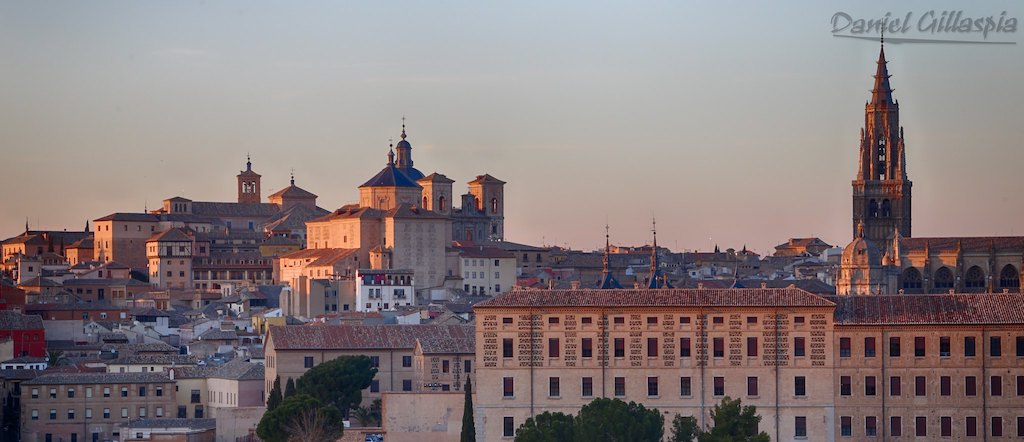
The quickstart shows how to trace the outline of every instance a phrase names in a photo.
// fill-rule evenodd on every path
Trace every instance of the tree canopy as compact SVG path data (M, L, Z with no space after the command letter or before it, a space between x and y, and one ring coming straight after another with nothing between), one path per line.
M761 417L757 415L755 406L743 406L740 399L732 399L727 396L711 410L711 417L715 426L708 431L701 431L697 440L701 442L770 442L770 437L765 431L758 432L758 427Z
M264 442L287 442L296 428L303 427L313 420L309 414L312 410L319 419L314 421L322 423L323 428L305 428L310 431L327 429L332 434L337 433L340 437L342 416L336 407L323 403L315 398L304 394L295 394L283 400L280 405L273 410L265 413L257 426L256 433Z
M515 436L515 442L560 442L577 440L575 436L575 421L574 416L558 412L545 412L541 414L527 419L524 424L517 429Z
M672 432L668 442L692 442L700 433L696 418L689 416L676 415L672 422Z
M344 415L348 410L359 406L362 400L361 391L369 387L377 371L373 366L369 356L344 356L320 364L312 368L303 375L296 384L297 395L305 394L312 397L327 405L333 405Z

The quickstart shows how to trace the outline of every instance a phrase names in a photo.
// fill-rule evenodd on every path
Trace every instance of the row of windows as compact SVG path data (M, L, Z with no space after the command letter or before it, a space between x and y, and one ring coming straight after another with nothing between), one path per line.
M580 396L585 398L594 397L594 379L590 377L581 377L580 382ZM807 384L805 376L794 376L793 393L795 397L807 397ZM647 377L647 386L646 393L648 397L657 397L661 395L660 385L660 378L656 376ZM679 377L679 397L692 397L693 393L692 377ZM561 397L561 377L548 377L548 397L557 398ZM515 379L511 377L504 377L502 386L503 398L515 398ZM625 377L613 377L613 393L615 397L623 397L627 395ZM750 397L759 397L759 378L755 376L747 377L746 388L746 394ZM725 377L714 377L712 394L717 397L725 397Z
M964 395L969 397L978 395L977 376L965 376L963 384ZM1003 396L1003 376L991 376L989 380L989 396ZM914 396L927 396L927 376L915 376L914 381ZM951 376L940 376L939 396L951 396L953 391L952 380ZM873 396L877 395L876 376L864 376L864 396ZM902 377L891 375L889 385L890 396L900 396L902 392ZM840 396L852 396L852 376L840 376ZM1024 376L1016 376L1016 394L1024 397Z
M662 318L658 316L646 316L644 323L649 326L657 325L661 323ZM677 323L681 326L687 326L693 323L691 316L680 316ZM613 325L626 325L626 316L613 316L611 319ZM792 316L792 323L796 326L800 326L806 323L806 316ZM715 325L725 325L725 316L712 316L711 323ZM746 316L745 323L749 326L758 324L758 316ZM584 316L579 318L581 324L586 325L593 324L593 317L589 316ZM556 316L550 316L546 319L549 325L555 325L560 323L560 317ZM511 317L502 317L503 324L513 324L513 318Z
M408 368L412 367L413 361L413 356L403 355L401 364L403 368ZM468 359L463 360L463 373L471 373L472 367L472 360ZM304 356L304 368L310 368L314 367L314 356ZM450 369L450 360L444 359L441 362L441 367L442 373L449 373ZM380 356L369 356L372 367L379 367L380 363Z
M973 357L977 355L977 336L965 336L963 341L962 354L966 357ZM943 336L938 338L938 353L940 357L950 357L952 353L952 339L948 336ZM990 357L1002 357L1002 336L990 336L988 349ZM914 357L926 357L928 353L927 338L922 336L916 336L914 340ZM864 352L864 357L877 357L875 337L865 337L863 346ZM839 357L852 357L852 342L850 337L841 337L839 342L840 346ZM889 337L889 357L901 357L901 337ZM1017 357L1024 357L1024 336L1015 336L1015 352Z
M464 278L466 279L486 278L486 272L480 271L482 272L470 271L464 271ZM500 279L500 272L494 271L494 279Z
M143 418L148 416L148 407L138 407L136 417ZM66 416L69 421L76 419L76 409L69 407L66 411ZM48 420L58 420L58 409L49 409ZM94 417L92 408L84 408L84 419L93 419ZM110 408L103 408L101 415L103 419L110 419L112 415ZM120 408L120 418L129 418L130 409L126 407ZM39 420L40 414L38 409L31 409L30 416L30 420ZM155 407L154 412L155 417L164 417L164 407Z
M145 386L137 386L137 397L146 397L149 389ZM119 396L125 398L129 397L130 387L120 386ZM76 398L76 388L66 388L65 392L66 398ZM107 398L111 397L112 391L111 387L102 387L102 397ZM58 388L49 388L49 399L56 399L58 394ZM93 397L94 387L85 387L85 397L89 398ZM40 396L39 388L31 388L31 397L37 400ZM163 396L163 387L155 387L153 390L154 395L159 397Z
M979 433L979 427L978 416L968 416L964 418L962 434L967 437L977 437ZM929 432L927 416L915 416L913 422L914 437L927 437ZM953 437L953 418L949 416L941 416L939 420L939 437ZM903 436L903 416L890 416L889 436L898 437ZM1004 419L1000 416L992 416L990 422L990 435L994 437L1004 436ZM878 436L878 422L876 416L865 416L864 421L864 436ZM853 418L849 416L840 416L840 435L846 437L853 437ZM1017 416L1016 421L1016 437L1024 436L1024 416ZM796 437L806 436L806 419L800 428L801 422L797 422Z

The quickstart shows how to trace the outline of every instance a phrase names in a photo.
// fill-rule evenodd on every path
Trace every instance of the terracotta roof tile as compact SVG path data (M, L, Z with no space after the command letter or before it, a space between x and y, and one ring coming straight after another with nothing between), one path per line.
M1024 324L1024 294L1016 293L1000 294L942 294L835 297L828 298L836 303L835 318L837 324L852 325L878 325L951 324Z
M814 307L829 307L834 305L831 301L797 288L785 288L783 289L625 289L529 290L515 290L476 305L475 308L529 307L534 306L596 307L705 306L785 307L793 306Z
M412 350L415 346L416 340L471 339L474 334L474 327L461 325L390 325L362 325L274 326L270 327L268 341L272 342L276 350L321 349L405 349Z

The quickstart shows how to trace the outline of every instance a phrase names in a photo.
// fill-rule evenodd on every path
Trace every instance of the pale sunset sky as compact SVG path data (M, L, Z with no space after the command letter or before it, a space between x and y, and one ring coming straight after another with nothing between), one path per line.
M33 229L81 230L85 222L115 212L139 212L175 195L201 201L234 201L236 176L250 152L255 170L263 175L263 197L286 186L293 167L298 185L319 195L318 205L330 210L357 200L357 187L385 165L389 138L397 139L405 115L416 167L425 173L440 172L455 180L458 194L476 174L488 173L506 181L506 237L512 241L590 249L602 245L606 221L615 244L648 244L652 215L658 219L659 244L678 251L746 246L764 254L789 237L817 236L842 246L851 239L851 182L857 165L858 139L878 52L877 41L833 37L831 18L839 11L856 18L913 15L909 32L889 37L986 40L980 35L919 32L917 20L929 11L962 11L962 17L1024 18L1021 2L852 1L838 2L370 1L276 2L250 1L0 1L0 171L2 178L0 238L21 233L27 216ZM886 43L886 53L906 135L908 170L913 186L913 236L1024 235L1020 176L1024 158L1024 31L990 33L986 39L1017 44Z

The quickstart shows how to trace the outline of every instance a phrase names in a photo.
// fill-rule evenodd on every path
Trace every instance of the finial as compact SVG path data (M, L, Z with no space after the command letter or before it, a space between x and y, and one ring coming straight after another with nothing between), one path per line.
M247 167L247 171L251 171L252 170L251 165L251 154L247 153L247 164L246 162Z
M394 166L394 156L395 156L393 148L394 147L390 148L388 154L387 153L388 159L388 166Z
M401 137L403 140L406 139L405 121L406 119L404 115L403 114L402 121L402 128Z
M295 185L295 181L294 174L295 169L291 167L290 172L290 185L293 186Z
M881 26L880 37L880 45L883 46L884 46L884 37L885 25Z
M25 232L28 232L30 229L29 223L29 219L30 218L26 217L25 226Z

